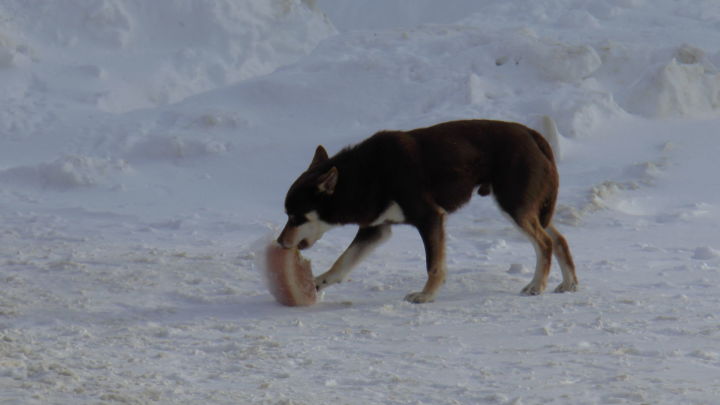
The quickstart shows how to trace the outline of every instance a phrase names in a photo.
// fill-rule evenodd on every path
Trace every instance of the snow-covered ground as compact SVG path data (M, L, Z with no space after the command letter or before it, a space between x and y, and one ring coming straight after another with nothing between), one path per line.
M715 0L519 0L515 1L351 0L6 0L0 1L0 324L0 403L5 404L594 404L716 404L720 394L720 4ZM257 248L284 224L283 199L288 186L308 164L317 143L334 152L381 129L407 129L457 118L492 118L519 121L540 129L543 115L553 116L562 135L559 144L561 190L556 222L568 238L577 263L581 287L577 293L524 297L518 293L531 277L533 248L497 211L491 199L477 197L448 223L448 280L435 303L414 306L401 299L424 284L422 243L413 228L396 226L393 238L356 269L350 282L328 289L317 306L286 309L273 301L254 262ZM319 273L329 266L351 240L354 228L334 229L305 254ZM550 285L560 281L555 267Z

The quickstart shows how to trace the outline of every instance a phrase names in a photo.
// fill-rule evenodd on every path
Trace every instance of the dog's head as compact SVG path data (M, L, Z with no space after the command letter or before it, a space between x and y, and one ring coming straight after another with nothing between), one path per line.
M337 168L328 164L328 154L322 146L318 146L311 164L307 170L293 183L288 192L285 201L285 209L288 216L288 220L278 239L278 243L285 248L294 248L305 249L310 247L329 229L334 225L324 221L320 216L321 209L334 194L338 179L338 172Z

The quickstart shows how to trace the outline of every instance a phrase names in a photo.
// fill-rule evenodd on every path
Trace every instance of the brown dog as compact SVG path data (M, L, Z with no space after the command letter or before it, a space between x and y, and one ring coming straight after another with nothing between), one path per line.
M562 269L563 280L555 292L575 291L578 283L570 250L565 239L552 224L559 180L551 147L538 132L517 123L483 120L467 120L442 123L434 126L408 131L381 131L355 146L347 148L330 158L323 147L319 145L309 167L291 186L286 197L285 205L288 221L277 241L283 246L305 249L311 246L332 226L357 223L360 228L352 243L327 272L315 278L316 288L321 289L344 280L355 265L375 247L390 236L391 224L410 224L418 229L425 248L428 279L422 291L408 294L405 299L416 304L432 301L445 279L445 241L444 224L446 216L470 200L474 189L481 195L493 194L500 208L508 214L533 243L537 259L534 278L521 292L528 295L540 294L545 290L553 251Z

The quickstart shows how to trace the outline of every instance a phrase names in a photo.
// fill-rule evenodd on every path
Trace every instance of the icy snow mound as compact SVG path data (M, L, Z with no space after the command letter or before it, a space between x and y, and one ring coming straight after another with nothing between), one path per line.
M161 162L166 161L175 162L186 159L192 159L212 156L226 152L228 146L220 142L210 140L198 139L184 139L178 136L151 135L140 139L131 141L132 143L127 154L127 159L131 161L146 162Z
M679 48L674 56L668 63L653 67L646 72L630 90L626 107L630 112L649 117L694 117L712 114L720 110L720 72L706 57L702 50L686 45Z
M76 189L90 188L107 185L112 177L124 173L132 171L127 163L121 160L114 160L82 156L65 156L48 163L42 163L34 165L19 166L0 171L0 181L23 186L58 191L68 191Z
M27 89L61 94L71 101L109 112L118 112L174 102L196 93L271 72L280 66L294 61L314 48L319 41L336 32L323 14L313 8L310 2L299 0L70 0L59 2L50 2L39 0L9 0L0 5L0 14L4 16L0 26L0 75L15 68L23 68L12 79L24 83Z
M342 31L363 30L381 30L402 27L411 27L426 23L451 23L459 20L473 12L478 12L487 7L487 1L482 2L475 0L458 0L446 1L440 6L436 0L414 0L410 2L403 0L317 0L318 5L329 17L337 28Z
M707 246L702 246L704 247L699 247L695 250L693 255L693 259L702 260L710 260L720 258L720 250L715 249Z
M618 0L590 3L580 0L564 0L560 6L530 0L473 2L468 0L453 0L441 8L429 0L417 0L410 8L400 0L354 2L350 0L319 0L318 4L341 31L372 30L403 27L411 40L418 31L441 33L465 42L464 54L447 57L444 62L450 74L463 70L469 73L469 99L474 105L486 105L487 116L517 119L533 125L539 116L550 115L556 119L563 135L582 137L590 134L604 122L634 114L649 117L693 117L717 115L720 111L720 77L716 68L720 60L713 34L720 25L720 9L716 1L702 0L652 4L653 10L648 2ZM434 44L424 56L431 58L449 56L456 45ZM487 52L492 53L495 63L506 71L499 74L483 58ZM668 27L682 27L664 42L656 39L667 36ZM501 102L509 98L521 99L512 105ZM654 23L641 25L651 15ZM645 28L642 34L635 29L639 24ZM411 72L422 71L415 67L408 67ZM453 33L450 26L462 34ZM456 83L454 89L463 91Z
M630 32L633 20L646 17L642 7L632 2L610 2L616 6L598 5L588 8L576 0L574 8L553 8L527 1L509 2L483 2L482 6L462 3L466 14L462 20L447 24L432 24L445 17L424 12L433 8L427 1L406 9L410 23L425 23L412 28L367 31L375 22L349 18L361 6L346 2L319 1L318 6L338 21L338 27L349 32L325 40L307 57L270 75L243 82L189 101L187 105L170 107L185 112L203 106L202 113L220 119L228 114L241 115L242 126L235 131L259 132L259 125L273 137L288 127L299 133L314 133L318 142L325 136L348 136L346 143L381 129L407 129L453 119L488 118L518 121L542 130L542 117L549 116L553 118L562 137L579 138L591 136L604 123L633 115L694 116L719 114L717 75L713 73L720 56L714 50L702 25L693 27L668 46ZM669 65L672 75L659 85L654 84L651 67ZM398 2L371 2L362 6L370 10L386 6L388 15L394 15ZM664 10L662 16L663 24L677 24L683 18L674 10ZM679 68L672 70L672 60L678 60Z

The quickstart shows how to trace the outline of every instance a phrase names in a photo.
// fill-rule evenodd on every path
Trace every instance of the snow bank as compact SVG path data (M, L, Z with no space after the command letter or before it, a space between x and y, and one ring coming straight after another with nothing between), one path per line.
M28 79L52 92L62 92L69 99L107 111L116 112L174 102L193 94L270 72L278 67L291 62L313 49L319 41L336 31L319 11L313 9L307 1L223 0L161 0L149 2L140 0L71 0L60 2L9 0L0 5L0 13L7 17L0 26L0 70L23 65L29 72Z
M211 156L226 152L228 147L226 144L217 141L197 139L184 139L178 136L169 136L151 135L132 142L128 149L126 156L129 161L138 161L161 162L165 161L176 162L182 160L199 158Z
M585 44L577 44L557 42L550 43L539 38L531 38L534 39L516 54L517 59L526 58L549 80L574 83L589 78L602 64L600 57L593 47Z
M487 13L476 13L455 24L425 26L420 29L399 29L380 32L354 32L327 39L307 58L274 74L271 79L240 83L236 88L223 92L238 111L267 113L280 123L286 119L295 119L295 126L304 126L302 118L327 112L325 122L311 122L319 134L337 130L330 122L356 122L355 131L367 134L383 128L409 128L444 120L473 117L487 117L519 121L542 130L541 116L550 115L555 119L560 133L567 137L580 138L590 136L605 122L653 109L653 103L691 115L717 112L717 93L716 76L710 74L711 62L699 49L688 46L679 48L676 54L688 63L668 79L672 86L651 86L647 95L639 90L650 65L667 54L666 48L641 42L620 42L607 40L607 29L598 34L578 36L564 35L523 25L529 17L525 15L518 21L503 27L489 20ZM546 13L544 17L550 23L558 22L561 31L569 32L589 22L587 13ZM597 11L597 21L614 19ZM194 104L208 103L212 97L201 97ZM320 2L320 7L342 8L338 5ZM361 86L348 86L348 76ZM701 76L692 76L699 69L704 71Z
M405 0L365 0L361 2L353 0L316 0L318 7L326 13L336 27L341 31L362 30L378 30L414 27L426 23L453 23L465 17L470 13L479 11L488 6L475 0L457 0L447 1L445 7L438 7L436 0L413 0L411 7Z
M674 57L670 62L663 66L651 68L631 89L625 106L629 112L649 117L665 118L670 117L695 117L711 115L720 111L720 73L713 67L704 65L694 60L686 63Z
M62 191L100 186L104 184L115 175L132 172L129 166L124 160L107 159L84 156L66 156L47 163L43 163L36 165L19 166L0 171L0 181L27 187L51 190Z
M696 248L692 257L697 260L709 260L716 259L720 258L720 250L719 250L706 246Z

